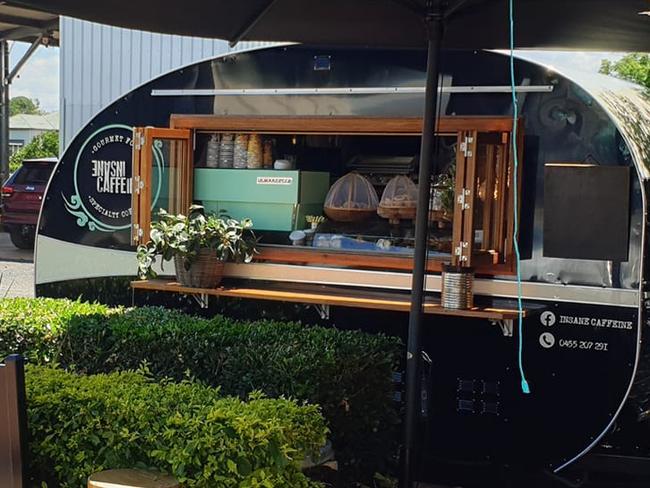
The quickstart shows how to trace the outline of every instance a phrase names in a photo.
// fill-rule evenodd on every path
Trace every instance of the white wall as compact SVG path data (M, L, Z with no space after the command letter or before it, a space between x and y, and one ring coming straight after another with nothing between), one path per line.
M113 27L62 17L61 23L60 73L61 95L61 121L60 134L62 151L79 130L98 112L119 97L129 92L134 88L161 75L188 64L232 51L225 41L156 34ZM240 43L233 51L265 46L270 43Z
M10 129L10 140L15 141L21 140L24 146L25 145L29 144L35 137L49 131L45 130L33 129Z

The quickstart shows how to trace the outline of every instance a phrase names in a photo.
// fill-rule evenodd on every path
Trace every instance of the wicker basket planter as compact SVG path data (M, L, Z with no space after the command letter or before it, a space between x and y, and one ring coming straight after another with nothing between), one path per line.
M151 223L151 240L137 247L138 275L141 279L153 279L158 276L153 267L158 257L165 261L174 260L177 281L183 286L208 289L218 286L223 276L225 262L239 262L248 263L252 261L256 251L257 240L252 230L253 224L250 219L237 220L222 218L213 213L205 214L202 206L192 204L187 215L181 214L173 215L161 209L158 214L158 220ZM189 260L187 260L188 250L192 250ZM194 254L194 249L199 249L198 253Z
M214 249L201 249L196 258L187 271L184 266L185 258L178 256L174 257L174 261L177 281L184 286L196 288L213 288L220 284L223 277L224 269L224 262L216 257L216 253Z

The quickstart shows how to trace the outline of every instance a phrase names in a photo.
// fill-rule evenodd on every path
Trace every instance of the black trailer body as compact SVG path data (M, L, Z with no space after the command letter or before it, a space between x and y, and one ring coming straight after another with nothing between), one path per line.
M563 74L521 59L516 61L518 95L525 129L521 204L522 292L527 306L533 311L523 324L523 363L533 394L521 393L517 322L427 315L424 325L423 347L433 363L424 382L430 390L423 425L423 447L434 456L461 462L529 465L559 472L595 447L612 428L624 407L643 411L649 408L643 388L630 397L639 364L642 328L645 324L646 191L650 170L650 99L635 86L599 75ZM98 114L72 141L55 170L43 204L36 247L36 290L38 296L83 297L130 304L136 264L130 237L132 127L168 127L171 114L299 116L422 116L422 93L403 89L424 85L426 55L417 51L358 50L282 46L274 48L235 54L185 67L155 80L127 94ZM441 68L440 114L446 116L507 116L512 114L507 57L495 52L443 52ZM410 273L256 263L226 268L229 276L253 281L306 283L392 290L410 290ZM399 335L405 335L407 314L333 310L332 320L341 326L388 325ZM512 300L518 293L513 276L477 277L475 294L493 300ZM122 162L107 179L92 169L98 159ZM309 88L367 88L367 92L320 94ZM440 292L440 276L427 276L427 293ZM282 94L268 93L270 89L289 90Z

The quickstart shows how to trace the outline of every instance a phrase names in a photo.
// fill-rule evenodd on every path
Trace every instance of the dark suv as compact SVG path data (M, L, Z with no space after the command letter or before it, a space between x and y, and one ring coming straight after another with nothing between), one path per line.
M31 249L34 245L35 233L43 196L51 174L57 162L57 158L41 158L24 160L22 166L10 176L2 188L2 206L0 218L4 232L9 232L12 244L21 249Z

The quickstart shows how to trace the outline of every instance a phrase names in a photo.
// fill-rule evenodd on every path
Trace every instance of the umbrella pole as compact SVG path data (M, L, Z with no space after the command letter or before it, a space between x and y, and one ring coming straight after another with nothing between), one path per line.
M425 19L428 36L428 49L424 115L419 167L419 182L416 221L415 226L415 241L411 304L409 319L406 366L406 405L405 446L403 454L403 469L402 488L410 488L412 484L412 464L418 429L419 383L421 344L420 334L426 270L431 174L432 170L438 95L439 61L443 29L443 14L440 0L428 1L428 11Z

